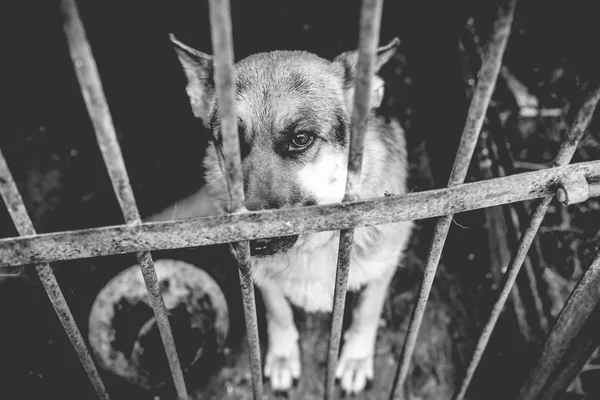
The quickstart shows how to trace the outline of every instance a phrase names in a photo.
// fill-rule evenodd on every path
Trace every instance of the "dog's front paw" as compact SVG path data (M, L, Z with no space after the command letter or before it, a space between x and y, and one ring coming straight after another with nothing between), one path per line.
M267 353L264 372L265 377L269 378L272 391L288 391L292 386L293 382L299 378L301 369L300 362L299 349L297 343L289 344L285 346L276 346L270 345Z
M372 380L374 375L374 343L367 335L355 334L351 332L347 332L345 336L345 342L338 363L336 372L336 376L340 381L340 385L343 391L349 394L354 394L364 390L368 382Z

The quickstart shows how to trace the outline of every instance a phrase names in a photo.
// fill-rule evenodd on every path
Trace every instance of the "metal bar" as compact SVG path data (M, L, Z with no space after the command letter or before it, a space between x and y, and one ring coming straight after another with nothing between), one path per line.
M344 202L357 200L359 195L363 153L364 138L367 128L370 111L371 90L378 44L383 0L363 0L361 8L360 27L355 82L355 91L351 121L351 129L348 159L348 171L345 188ZM340 345L343 318L354 233L354 228L340 230L332 317L325 384L325 400L334 398L336 368Z
M520 392L518 400L535 399L546 384L553 373L558 370L559 365L576 340L577 336L590 316L597 308L600 302L600 258L599 252L592 264L579 281L569 297L546 341L536 366L532 369L528 378Z
M495 326L529 249L538 230L553 196L549 196L540 200L532 212L530 223L520 239L516 253L508 267L503 286L498 299L494 305L489 319L484 327L475 349L475 351L460 388L455 395L454 399L459 400L463 399ZM579 142L591 120L600 97L600 81L592 81L588 86L584 101L559 149L553 165L561 166L569 163L576 149Z
M98 397L105 400L109 399L107 392L85 343L51 268L48 263L40 263L35 266L41 282L70 341L78 356L80 361L90 380ZM20 235L36 235L35 231L15 182L4 157L0 149L0 192L15 226Z
M516 0L509 0L506 8L501 11L495 23L494 30L484 56L481 68L478 75L478 81L469 107L467 120L463 131L455 160L448 183L448 187L453 187L464 182L478 139L496 83L511 28ZM402 387L408 374L410 364L416 343L419 331L444 244L454 215L450 214L439 219L436 224L418 297L414 307L390 394L390 399L394 398L398 387Z
M536 398L538 400L548 400L562 398L559 396L565 390L581 370L593 354L600 344L600 307L596 307L577 336L577 339L569 350L565 358L559 367L555 370L555 374L549 379L547 385Z
M240 149L235 103L234 58L230 4L229 0L210 0L209 5L212 44L214 56L213 57L218 110L219 114L225 163L225 172L229 196L229 210L233 213L241 213L246 212ZM248 240L234 243L235 254L239 265L239 273L249 349L253 395L254 399L262 399L263 393L262 369L256 307L251 267L251 260Z
M95 61L76 5L74 0L62 0L61 9L64 19L64 29L67 39L70 53L81 89L82 94L95 131L98 144L114 190L127 225L139 227L141 220L113 124ZM181 367L168 318L167 312L162 296L152 258L148 251L136 253L147 289L150 303L156 317L157 323L173 378L176 391L179 399L187 399L188 395Z
M185 248L218 244L245 240L322 231L328 231L422 219L550 196L556 192L558 182L573 174L585 174L590 185L590 192L596 192L599 196L600 160L497 178L492 180L469 183L447 188L352 202L273 210L253 211L241 214L230 214L171 221L146 223L139 226L121 225L51 233L20 237L0 239L0 267L129 253L140 251Z

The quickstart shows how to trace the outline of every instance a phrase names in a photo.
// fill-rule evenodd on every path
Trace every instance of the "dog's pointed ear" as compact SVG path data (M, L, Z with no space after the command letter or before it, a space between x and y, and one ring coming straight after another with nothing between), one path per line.
M356 74L356 67L358 60L358 51L351 51L340 54L333 60L334 64L342 65L343 71L344 86L348 89L354 89L354 82ZM377 74L383 65L385 65L392 57L400 44L399 38L395 38L386 45L378 48L375 63L375 74ZM375 75L372 83L371 108L378 108L381 104L384 92L384 83L382 79Z
M213 73L214 74L213 60L211 56L186 45L175 38L174 34L170 34L169 37L174 46L176 53L185 73L187 80L186 90L189 97L192 110L195 116L201 118L207 125L210 106L215 94Z

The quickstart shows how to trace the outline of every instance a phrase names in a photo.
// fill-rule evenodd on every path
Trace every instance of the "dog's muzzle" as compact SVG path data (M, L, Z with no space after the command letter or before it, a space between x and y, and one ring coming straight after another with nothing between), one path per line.
M271 238L250 240L250 251L252 256L260 257L273 255L278 253L282 253L288 251L296 242L298 238L298 235L294 235L290 236L287 236Z

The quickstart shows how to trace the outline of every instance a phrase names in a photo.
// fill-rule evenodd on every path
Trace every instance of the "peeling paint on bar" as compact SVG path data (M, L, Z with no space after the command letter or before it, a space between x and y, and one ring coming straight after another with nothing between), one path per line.
M495 86L510 33L516 0L508 0L508 4L495 21L494 30L488 44L478 76L478 80L469 109L467 118L448 183L449 188L463 183L466 176ZM454 214L449 214L439 219L434 230L434 234L425 267L424 276L413 311L389 398L393 399L397 390L402 390L414 351L420 327L446 238Z
M0 267L85 258L116 254L132 253L140 251L174 249L218 244L243 240L298 234L307 232L326 231L428 218L550 196L554 194L563 176L583 173L590 184L590 192L600 193L596 188L600 186L600 161L592 161L460 185L454 187L353 202L222 215L164 222L145 223L138 226L121 225L62 232L46 233L33 236L0 239Z
M383 0L363 0L361 8L358 56L355 81L355 91L351 121L351 130L348 163L348 173L345 188L344 202L354 201L358 199L362 166L364 138L366 132L370 109L370 97L379 37ZM334 398L335 384L335 375L340 344L343 318L354 233L354 228L341 229L339 241L331 327L328 354L324 398L330 399Z
M51 268L48 263L39 263L35 267L41 282L70 341L99 398L105 400L109 399L108 395L88 349L75 321ZM35 235L36 233L25 207L24 203L4 157L0 149L0 194L4 201L17 230L22 235Z
M455 395L454 399L459 400L463 399L487 345L495 326L529 249L538 230L552 198L547 196L539 202L532 212L530 223L519 241L517 251L510 263L505 274L504 283L498 299L494 305L489 319L483 329L482 333L476 346L475 351L460 388ZM580 141L592 118L600 97L600 81L591 81L588 85L584 101L563 141L552 165L561 166L569 163Z
M246 211L240 150L235 103L235 91L234 58L230 4L229 0L210 0L209 7L216 91L220 121L225 162L225 173L229 195L229 211L236 213ZM253 399L262 399L263 393L262 370L256 307L251 269L251 261L248 241L242 241L234 244L235 251L239 267L239 274L242 291L242 296L249 349L253 395Z
M546 341L539 360L531 372L519 395L518 400L536 399L543 388L549 381L550 376L557 370L562 361L576 341L579 341L578 336L592 313L597 309L600 302L600 258L600 251L592 264L577 284L560 314Z
M70 53L83 97L95 131L98 144L114 190L127 225L134 226L141 224L141 220L116 134L95 61L76 5L74 0L62 0L61 7L64 19L64 29L67 39ZM180 400L189 399L168 318L150 252L138 252L137 256L148 292L150 303L156 317L159 330L173 378L177 395Z

